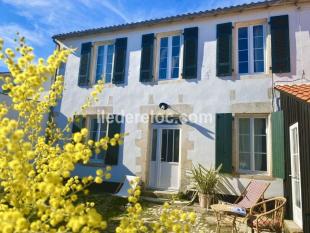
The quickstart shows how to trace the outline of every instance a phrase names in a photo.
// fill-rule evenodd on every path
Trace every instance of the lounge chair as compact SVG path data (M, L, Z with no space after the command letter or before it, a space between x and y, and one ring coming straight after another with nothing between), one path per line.
M284 215L285 206L286 202L286 198L282 197L276 197L258 203L251 208L247 222L248 226L250 226L252 230L253 233L255 229L258 232L266 231L273 232L282 232L283 227ZM265 208L266 204L270 209L268 211L266 210L262 212L261 210Z
M124 180L123 184L121 184L117 192L112 195L116 196L126 198L129 196L128 191L130 189L135 189L136 184L137 185L135 181L134 184L132 184L135 179L137 179L137 176L126 175Z
M245 222L246 220L251 208L257 204L261 199L264 199L264 194L268 187L269 187L270 183L260 182L262 181L251 180L244 190L234 203L226 203L216 204L211 206L215 213L217 218L217 232L220 228L220 223L222 219L222 216L233 216L232 224L233 230L237 232L236 223L236 218L241 216ZM243 217L241 213L244 213Z

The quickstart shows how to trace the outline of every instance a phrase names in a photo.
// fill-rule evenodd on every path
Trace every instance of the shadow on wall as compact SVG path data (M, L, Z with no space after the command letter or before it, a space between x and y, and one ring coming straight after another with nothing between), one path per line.
M212 131L200 125L193 122L188 121L188 122L185 123L185 124L190 126L194 128L204 136L212 140L216 139L214 138L214 134L216 134Z
M222 175L222 180L218 188L219 193L222 194L227 194L235 196L238 196L244 191L245 187L239 180L238 178L237 181L237 185L235 186L232 185L233 179L233 178L227 175Z

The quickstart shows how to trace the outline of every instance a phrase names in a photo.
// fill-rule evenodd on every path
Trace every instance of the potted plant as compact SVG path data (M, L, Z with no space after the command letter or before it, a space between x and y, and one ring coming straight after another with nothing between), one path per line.
M209 209L209 207L214 196L215 191L221 179L219 172L222 166L223 165L219 165L218 168L210 168L208 169L204 167L200 164L196 165L198 166L193 166L191 170L192 178L193 179L195 188L198 190L199 201L200 207Z

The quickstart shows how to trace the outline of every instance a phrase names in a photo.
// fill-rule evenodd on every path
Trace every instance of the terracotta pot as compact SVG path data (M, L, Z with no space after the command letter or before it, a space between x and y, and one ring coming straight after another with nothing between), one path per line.
M201 208L205 208L209 209L210 206L213 198L213 195L208 194L198 193L199 199L199 203Z

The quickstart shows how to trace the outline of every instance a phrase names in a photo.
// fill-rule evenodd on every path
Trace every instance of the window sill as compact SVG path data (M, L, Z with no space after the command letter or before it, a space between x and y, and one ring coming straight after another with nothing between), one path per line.
M241 173L239 172L235 173L235 177L242 178L250 179L261 180L274 180L276 179L267 173Z
M270 78L270 74L266 73L255 73L251 74L236 74L237 78L238 76L240 80L255 79L265 79Z
M86 164L82 164L83 166L90 167L104 167L105 166L104 162L94 161L90 161Z
M157 83L159 84L174 83L176 82L180 82L184 81L180 78L173 78L175 79L171 79L159 80L158 78Z

